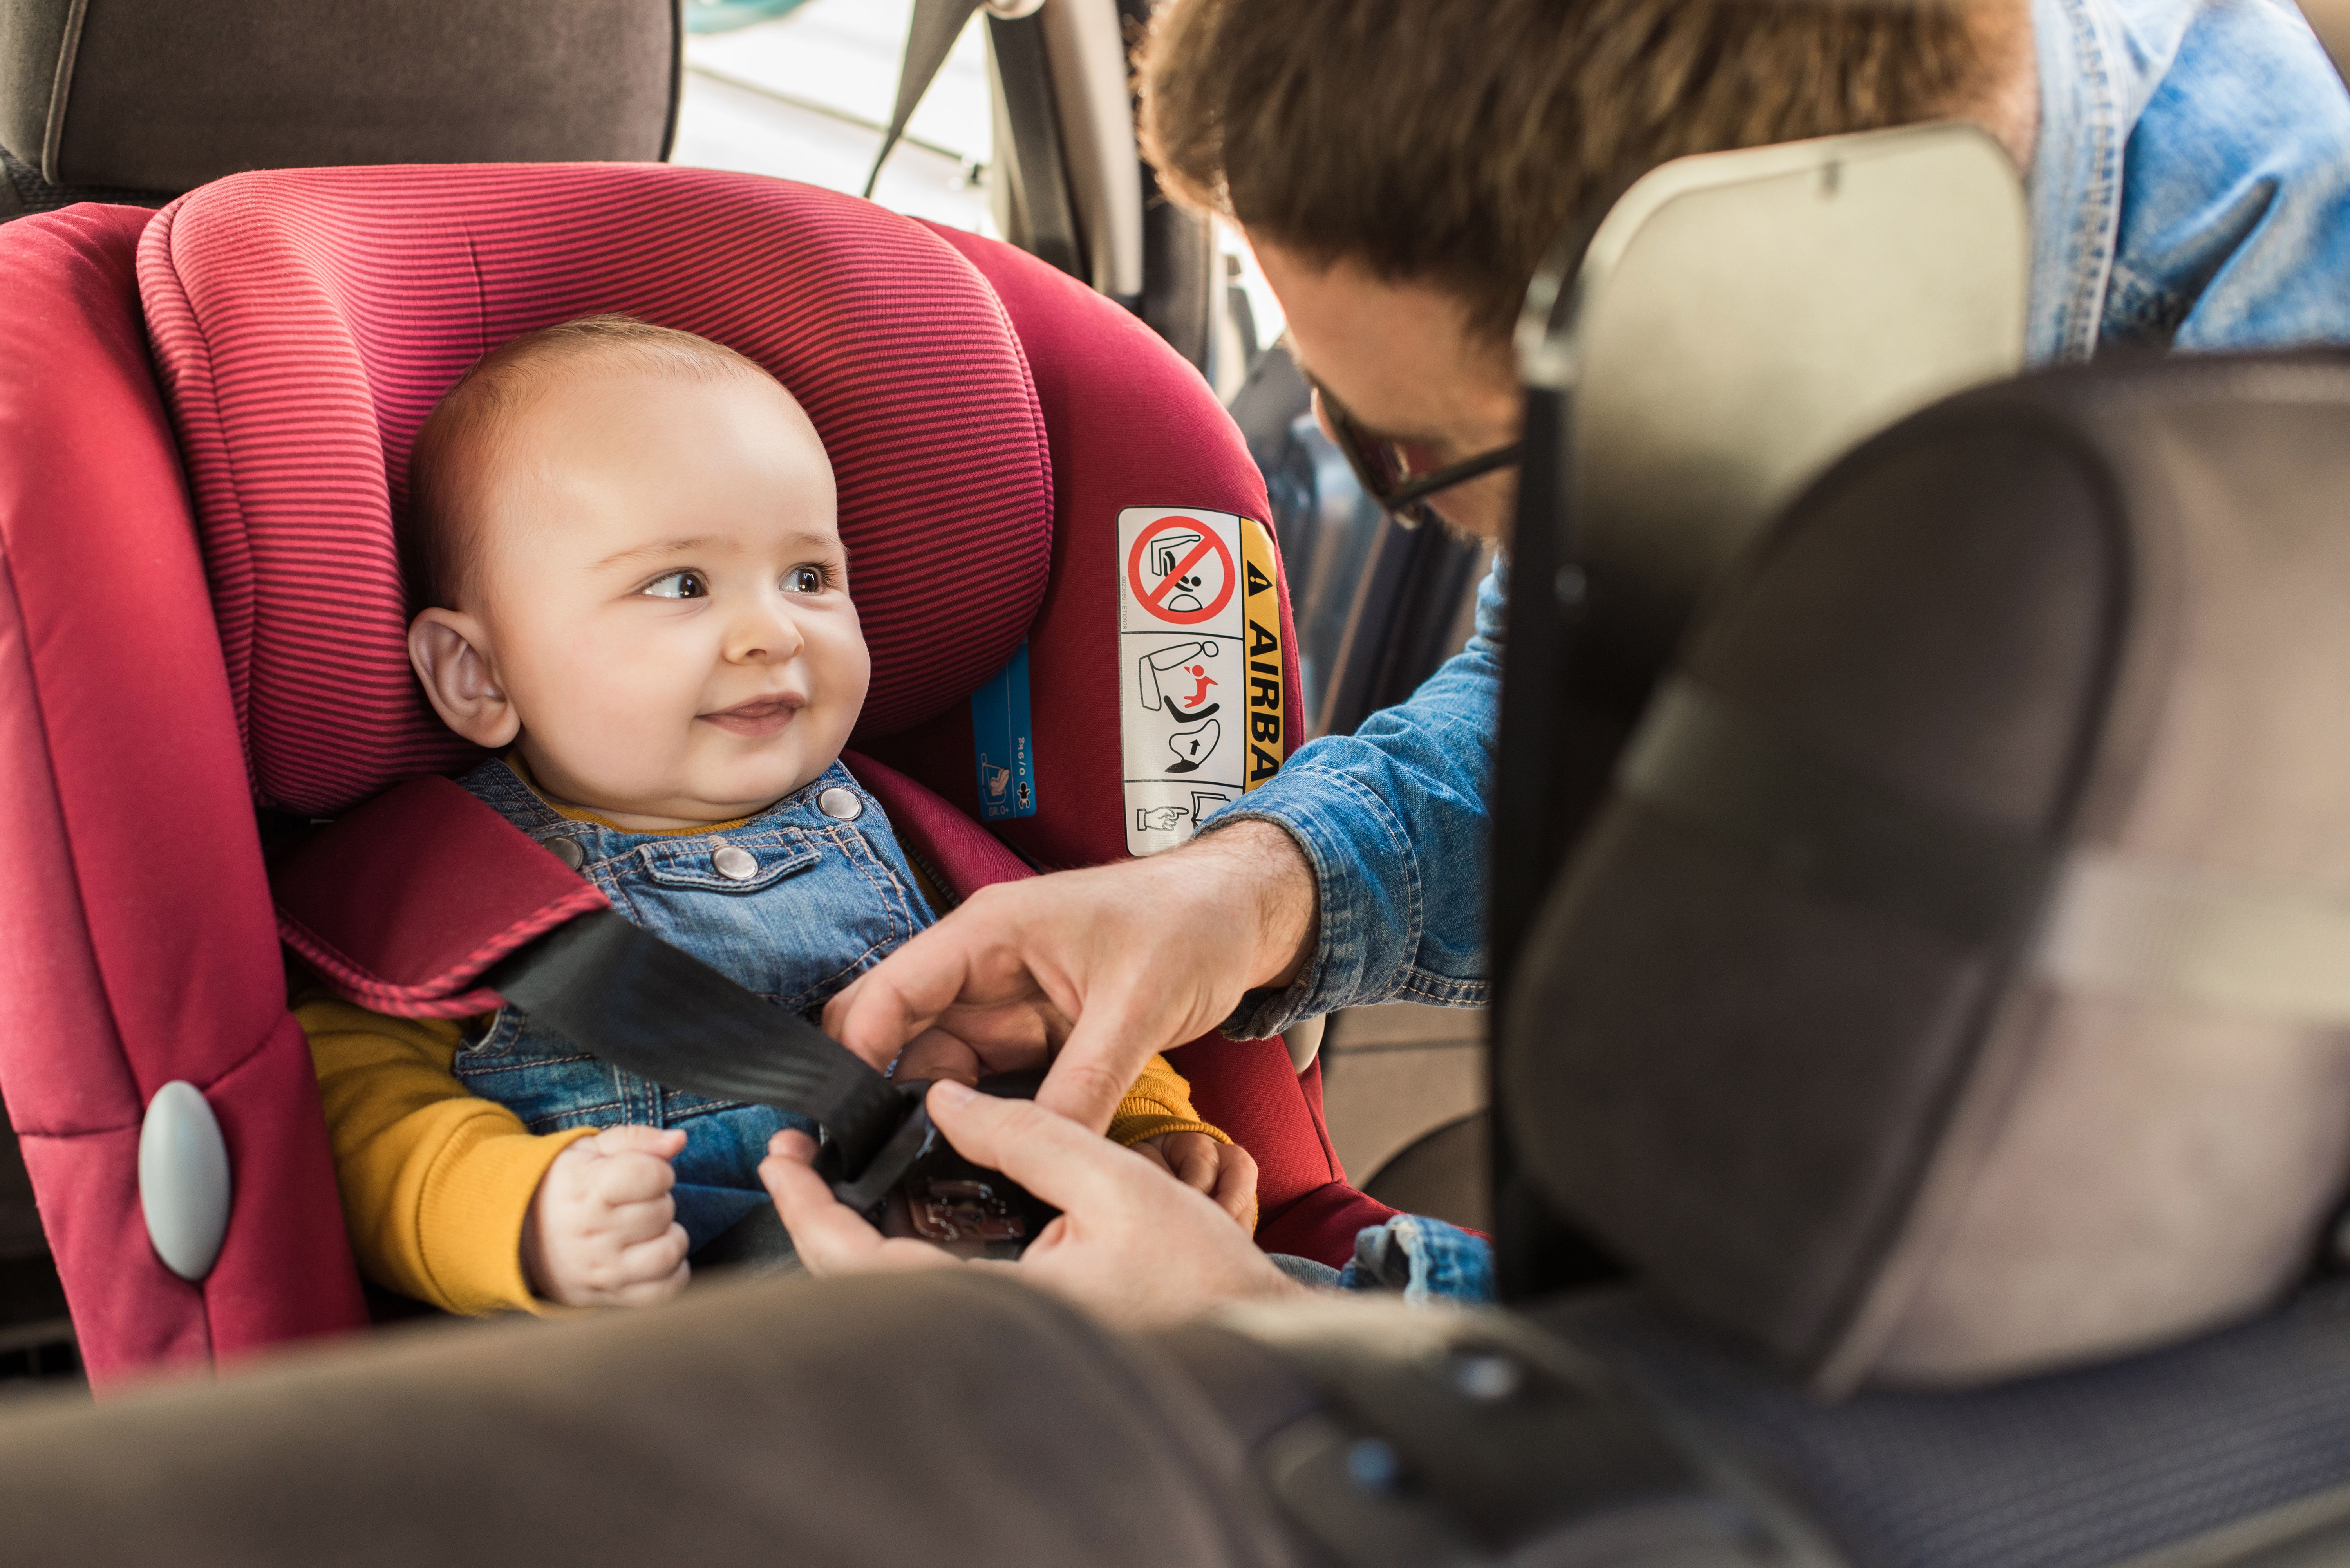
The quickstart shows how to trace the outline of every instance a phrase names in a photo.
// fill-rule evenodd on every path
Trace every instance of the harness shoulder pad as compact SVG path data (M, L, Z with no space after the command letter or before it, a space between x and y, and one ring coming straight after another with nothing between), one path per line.
M380 1012L410 1017L463 1017L496 1009L498 992L477 983L484 971L526 943L580 915L610 907L603 894L463 786L442 776L411 779L319 830L272 868L271 882L281 937L342 997Z

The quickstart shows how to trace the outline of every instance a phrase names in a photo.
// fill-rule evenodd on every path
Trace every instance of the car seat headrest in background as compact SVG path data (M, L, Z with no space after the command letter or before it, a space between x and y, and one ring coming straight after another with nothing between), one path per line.
M51 184L179 192L242 170L311 165L494 161L656 161L664 156L673 124L681 57L677 7L669 0L346 0L293 10L232 0L0 0L0 143Z
M2263 1307L2306 1268L2350 1170L2350 717L2340 686L2349 658L2350 358L2157 363L2118 373L2063 372L1955 399L1872 441L1804 493L1703 618L1618 768L1611 796L1533 929L1503 1026L1498 1094L1522 1180L1675 1303L1757 1338L1834 1390L1876 1382L1962 1383L2115 1354L2195 1332Z
M411 441L432 406L481 355L527 330L590 313L619 311L712 337L765 365L801 400L824 441L837 476L841 527L874 675L858 737L885 736L962 700L1011 655L1042 600L1051 550L1052 481L1043 426L1023 351L987 283L953 249L914 222L847 196L762 177L661 167L501 165L261 172L223 180L172 204L146 231L139 261L142 300L191 482L227 665L257 791L266 803L311 815L338 814L406 775L453 766L473 753L431 714L406 663L406 610L392 535Z

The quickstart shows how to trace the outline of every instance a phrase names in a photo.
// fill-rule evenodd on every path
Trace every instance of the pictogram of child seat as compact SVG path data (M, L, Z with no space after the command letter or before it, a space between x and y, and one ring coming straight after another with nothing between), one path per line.
M255 803L276 820L339 817L403 780L470 763L415 692L400 642L406 613L390 533L411 436L434 401L480 354L526 329L592 312L622 311L720 339L769 367L806 405L832 456L874 680L850 758L908 844L961 898L992 882L1127 853L1119 736L1118 513L1156 504L1266 517L1264 489L1238 434L1199 377L1125 310L1017 250L811 187L731 173L631 165L491 165L266 171L222 180L161 212L85 204L0 230L16 337L0 375L0 824L14 869L0 946L0 1078L94 1379L364 1324L305 1042L289 1012ZM1320 1116L1318 1067L1297 1076L1281 1043L1207 1036L1175 1054L1200 1109L1260 1162L1263 1245L1338 1263L1387 1210L1347 1187ZM138 1147L151 1101L174 1082L201 1091L226 1150L232 1206L215 1259L190 1281L159 1258L141 1207ZM1035 814L982 826L970 698L1026 641L1032 690ZM392 967L432 969L464 920L446 931L377 934Z

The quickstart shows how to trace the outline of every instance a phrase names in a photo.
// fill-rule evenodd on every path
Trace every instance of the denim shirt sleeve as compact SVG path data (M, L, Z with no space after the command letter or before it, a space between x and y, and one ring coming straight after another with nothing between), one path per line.
M1503 566L1498 561L1478 594L1475 636L1403 703L1373 715L1351 736L1324 736L1298 749L1273 781L1212 818L1210 832L1246 819L1274 822L1291 834L1314 870L1320 907L1317 943L1299 980L1284 992L1253 994L1224 1024L1226 1033L1258 1038L1339 1008L1399 999L1441 1005L1481 1005L1489 1000L1484 943L1490 801L1496 741L1503 615Z
M2240 350L2350 340L2350 99L2303 20L2281 0L2219 0L2196 9L2168 67L2130 131L2125 153L2116 252L2099 332L2100 344L2204 351Z
M1337 1287L1351 1292L1399 1292L1409 1304L1418 1305L1439 1299L1482 1304L1495 1300L1492 1251L1490 1241L1440 1220L1422 1216L1398 1215L1380 1226L1363 1229L1357 1237L1355 1256L1338 1275Z

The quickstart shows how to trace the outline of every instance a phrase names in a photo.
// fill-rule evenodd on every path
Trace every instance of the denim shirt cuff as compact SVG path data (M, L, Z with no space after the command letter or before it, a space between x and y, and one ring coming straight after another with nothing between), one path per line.
M1215 832L1240 821L1268 821L1286 830L1307 861L1317 886L1318 929L1314 950L1297 981L1284 990L1251 992L1220 1027L1232 1038L1263 1038L1280 1033L1297 1022L1378 998L1378 981L1401 972L1418 946L1420 922L1420 879L1417 858L1401 823L1380 797L1347 773L1308 765L1293 765L1239 805L1219 813L1202 832Z
M1476 1303L1491 1303L1495 1297L1492 1250L1490 1241L1442 1221L1422 1216L1397 1215L1380 1226L1365 1228L1357 1236L1355 1256L1338 1276L1338 1289L1361 1292L1400 1292L1407 1303L1417 1305L1440 1300Z

